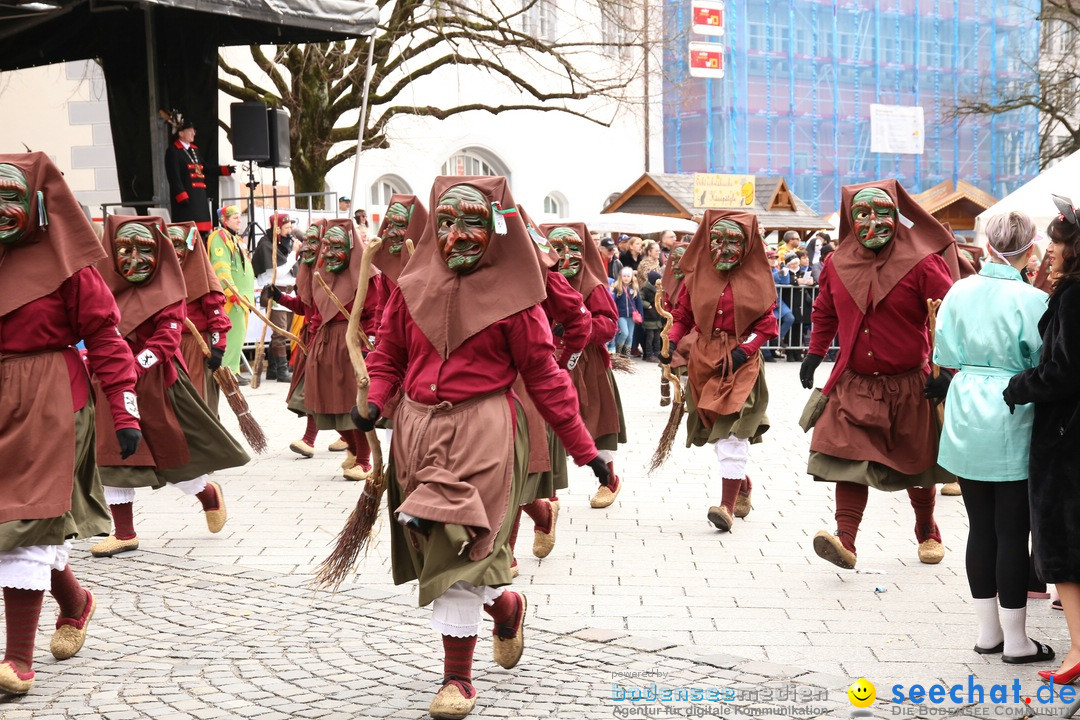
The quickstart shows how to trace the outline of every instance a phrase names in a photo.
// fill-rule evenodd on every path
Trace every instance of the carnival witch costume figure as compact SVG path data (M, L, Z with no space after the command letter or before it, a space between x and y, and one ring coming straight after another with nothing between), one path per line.
M308 349L321 321L314 300L314 282L313 275L320 252L325 220L314 220L306 231L300 248L296 270L295 295L287 295L274 285L268 286L274 301L305 320L298 334ZM288 409L306 419L305 435L300 439L289 444L290 450L305 457L314 457L314 445L318 431L313 414L309 411L304 402L307 353L298 350L286 399Z
M853 569L856 562L856 537L871 487L888 491L906 490L915 513L919 559L933 565L945 557L940 532L934 519L935 483L956 480L937 465L938 434L933 406L923 395L930 350L927 300L941 300L955 280L942 253L956 250L950 233L910 197L894 179L843 187L840 226L841 244L823 268L813 309L810 347L800 371L803 388L812 389L814 373L838 332L841 352L822 391L813 395L804 413L803 428L813 427L808 472L818 481L836 483L836 534L820 530L812 541L818 556L842 568Z
M399 584L419 579L419 605L434 603L432 627L441 634L445 655L442 687L429 708L435 718L465 718L477 698L471 675L472 661L483 609L494 619L494 659L504 668L514 667L522 655L525 596L502 588L511 582L508 538L527 471L529 434L511 387L519 373L543 417L560 436L576 463L589 465L603 482L608 472L577 413L572 383L555 362L550 332L539 304L545 297L544 280L528 234L502 177L439 177L431 194L434 219L386 304L377 349L366 358L371 381L368 407L355 412L360 429L371 431L388 399L401 387L405 392L395 414L392 449L394 475L388 479L394 581Z
M183 366L180 345L187 295L181 269L161 218L112 216L107 218L103 240L108 255L97 266L116 299L121 317L118 329L136 358L138 408L145 441L137 453L126 458L114 441L110 418L97 415L98 466L113 519L114 533L90 549L93 555L101 558L139 548L133 517L135 488L172 486L199 499L210 532L219 532L226 521L226 506L219 483L207 480L207 473L246 464L250 459L194 389Z
M225 310L225 295L210 264L208 256L195 224L191 222L168 224L168 232L183 273L186 292L186 315L201 335L204 343L211 349L211 356L205 359L201 344L186 325L181 340L181 353L192 384L211 410L217 417L220 391L212 373L221 366L225 354L227 333L231 328L231 322Z
M529 473L510 540L511 550L515 549L522 511L534 522L533 555L539 558L547 557L554 547L556 525L560 508L557 491L569 487L565 449L543 419L527 391L520 375L513 388L520 400L528 422L530 441ZM560 272L565 262L519 205L519 212L532 240L545 282L546 296L541 305L552 332L556 350L556 361L561 369L570 370L575 367L589 339L592 322L581 296ZM565 227L566 233L554 232L563 238L572 233L576 238L578 230ZM517 575L517 557L512 561L512 574Z
M673 311L674 322L668 336L673 347L694 330L699 334L689 350L687 373L689 383L687 429L687 446L712 444L717 457L722 484L721 504L708 508L707 519L722 532L731 530L738 494L749 497L749 479L746 472L751 444L759 441L770 425L766 414L768 395L760 346L779 335L775 315L775 288L754 214L709 209L679 263L684 278ZM661 364L671 363L671 355L661 355Z
M370 450L364 433L358 430L349 414L356 397L356 380L346 344L347 312L360 311L362 331L371 339L377 334L379 318L376 311L380 304L379 294L371 278L363 309L352 308L360 273L362 246L352 219L328 219L323 233L321 255L315 271L322 277L326 287L316 282L312 291L320 322L309 349L305 370L304 403L314 416L319 430L337 430L348 445L348 459L354 463L344 469L344 476L351 480L364 480L371 469Z
M611 360L606 348L616 333L618 312L606 282L606 265L584 224L577 223L572 225L541 225L541 231L564 260L559 271L583 298L591 320L591 331L588 342L571 373L578 396L581 416L608 467L610 482L599 487L589 501L592 508L604 508L613 504L621 490L623 479L617 475L614 464L615 454L619 444L626 442L626 430L618 387L611 371Z
M115 331L119 316L111 294L93 264L105 253L57 167L42 153L0 155L0 308L0 462L5 470L0 483L0 583L3 588L6 646L0 666L0 693L24 694L34 685L33 654L44 592L49 589L61 608L50 647L56 659L69 659L82 648L95 607L95 597L78 583L69 565L70 540L106 533L110 519L95 469L93 404L85 365L74 345L84 340L89 366L100 379L104 398L96 412L113 417L118 443L128 453L134 452L140 439L134 393L135 367L131 352Z

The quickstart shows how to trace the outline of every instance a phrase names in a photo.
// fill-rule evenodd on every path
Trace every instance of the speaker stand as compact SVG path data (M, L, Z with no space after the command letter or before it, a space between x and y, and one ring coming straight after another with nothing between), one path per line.
M255 190L258 184L254 179L253 166L254 161L248 160L247 165L248 182L245 184L248 189L247 230L248 253L251 254L255 252L257 241L256 228L259 227L255 219L255 209L254 196Z

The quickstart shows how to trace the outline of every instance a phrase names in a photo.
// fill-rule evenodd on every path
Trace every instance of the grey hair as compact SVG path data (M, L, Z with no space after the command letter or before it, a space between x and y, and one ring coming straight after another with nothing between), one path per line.
M1007 214L996 215L988 222L986 231L989 243L994 251L1006 255L1019 251L1030 243L1036 232L1035 224L1027 214L1016 211L1012 211Z

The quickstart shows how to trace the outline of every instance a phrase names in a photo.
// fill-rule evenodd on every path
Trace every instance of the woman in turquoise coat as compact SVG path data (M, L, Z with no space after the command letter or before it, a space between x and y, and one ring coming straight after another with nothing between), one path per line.
M1027 479L1033 416L1031 407L1018 406L1012 415L1001 396L1013 375L1038 364L1042 341L1037 325L1047 306L1047 294L1028 285L1022 272L1034 248L1035 226L1025 214L1014 212L992 218L987 227L990 260L977 275L958 281L946 295L938 312L933 360L940 366L958 370L949 383L950 372L927 382L926 396L937 400L947 395L944 427L940 438L938 464L958 476L970 524L966 558L966 571L976 611L977 627L976 653L986 654L1003 653L1004 663L1040 662L1054 657L1053 649L1026 636L1026 606L1029 565L1028 540L1030 527Z

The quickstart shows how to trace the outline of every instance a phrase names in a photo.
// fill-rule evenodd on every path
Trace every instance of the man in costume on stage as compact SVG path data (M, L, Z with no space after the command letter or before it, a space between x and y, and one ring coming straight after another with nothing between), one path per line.
M359 428L371 431L386 402L400 386L405 392L394 418L393 474L388 480L394 578L397 584L419 579L421 606L434 602L432 626L443 637L444 681L429 710L434 718L464 718L474 707L477 695L470 673L483 608L494 620L493 658L504 668L514 668L522 654L526 597L502 588L511 582L508 539L527 471L529 437L521 407L510 388L520 372L530 396L578 464L588 464L603 484L609 475L577 413L573 387L556 363L548 323L538 304L545 298L544 279L526 228L502 177L439 177L430 194L433 220L385 307L377 349L367 357L372 384L368 407L354 411Z
M194 144L195 132L193 124L181 113L174 110L168 121L177 138L167 147L165 157L165 169L170 191L170 215L173 222L192 221L204 238L212 231L212 225L207 188L206 169L200 157L198 147ZM218 174L226 176L233 174L233 167L222 165L218 167Z
M951 233L912 199L895 180L843 187L839 246L822 269L819 293L813 307L811 345L801 368L801 382L806 389L813 388L813 376L838 332L841 353L822 392L814 394L804 414L803 428L814 427L808 471L817 481L836 483L836 534L821 530L812 541L819 557L848 570L856 566L856 537L871 487L888 491L906 490L915 513L919 559L933 565L945 557L940 532L934 519L935 483L956 480L936 465L938 432L932 404L924 397L930 348L927 299L941 300L955 280L942 253L955 249Z

